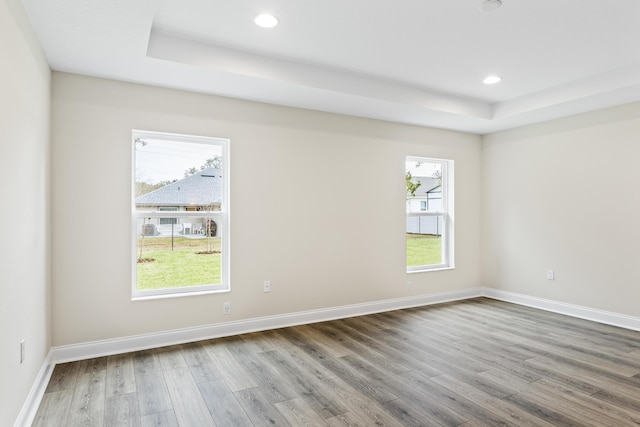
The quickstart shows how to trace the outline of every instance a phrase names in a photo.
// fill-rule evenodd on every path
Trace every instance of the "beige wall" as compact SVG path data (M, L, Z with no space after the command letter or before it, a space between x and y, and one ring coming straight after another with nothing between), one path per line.
M640 317L640 127L640 103L627 105L486 136L483 141L484 268L482 284L505 290ZM546 281L546 269L555 269L556 281Z
M481 144L478 136L274 106L59 73L53 73L53 341L55 346L249 318L475 287L480 273L480 234ZM225 294L130 302L131 265L130 208L131 129L160 131L231 138L231 292ZM410 275L414 289L406 290L404 235L404 158L409 155L455 159L457 249L455 270ZM232 301L232 316L222 316L223 301ZM262 280L272 280L272 293L262 294Z
M19 0L1 0L0 5L0 51L2 55L0 70L0 158L3 162L0 171L0 425L9 426L14 423L50 347L49 244L49 197L50 71ZM23 338L26 343L26 361L21 365L19 361L19 343Z

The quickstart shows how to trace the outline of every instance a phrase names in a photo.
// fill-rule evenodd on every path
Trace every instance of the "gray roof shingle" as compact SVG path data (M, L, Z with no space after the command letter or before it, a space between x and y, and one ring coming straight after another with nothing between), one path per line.
M219 169L207 168L192 175L172 183L146 194L136 198L136 206L204 206L214 204L221 204L222 194L222 171Z

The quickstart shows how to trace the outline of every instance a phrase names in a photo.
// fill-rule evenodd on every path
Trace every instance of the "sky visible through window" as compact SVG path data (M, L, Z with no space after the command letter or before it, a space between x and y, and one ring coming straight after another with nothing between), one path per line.
M220 146L202 143L167 141L156 139L144 138L145 145L140 142L135 143L136 169L136 181L153 184L163 181L171 181L184 178L185 171L193 167L198 169L209 159L223 154Z
M442 168L441 164L424 161L406 160L406 171L411 173L412 177L434 177L436 172L441 173Z

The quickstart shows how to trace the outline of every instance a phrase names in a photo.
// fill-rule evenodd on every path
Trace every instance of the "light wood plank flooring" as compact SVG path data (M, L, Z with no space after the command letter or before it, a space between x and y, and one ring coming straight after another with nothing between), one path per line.
M58 365L55 369L33 425L37 426L349 426L617 426L640 425L640 333L483 298L467 301L417 308L168 347Z

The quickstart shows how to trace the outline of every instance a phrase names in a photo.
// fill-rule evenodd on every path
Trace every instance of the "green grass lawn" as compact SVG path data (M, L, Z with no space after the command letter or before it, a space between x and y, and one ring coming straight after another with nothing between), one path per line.
M142 258L151 258L155 261L137 264L137 286L139 290L146 290L190 286L208 284L217 284L221 282L221 254L197 254L197 252L208 251L207 239L192 239L179 236L173 238L173 251L171 237L145 237ZM407 266L438 264L442 263L441 252L441 237L426 235L406 234ZM219 238L211 238L211 250L220 251L221 243ZM138 237L138 257L142 239Z
M179 287L199 285L216 284L221 282L221 253L207 254L197 254L197 252L208 251L207 239L190 239L181 236L173 238L173 251L171 237L145 237L142 258L151 258L155 261L137 263L137 289L146 290ZM211 250L220 251L221 243L219 238L211 238ZM142 239L138 237L138 257Z
M442 240L440 236L409 234L407 232L406 237L407 266L412 266L436 264L442 263L442 254L441 256Z

